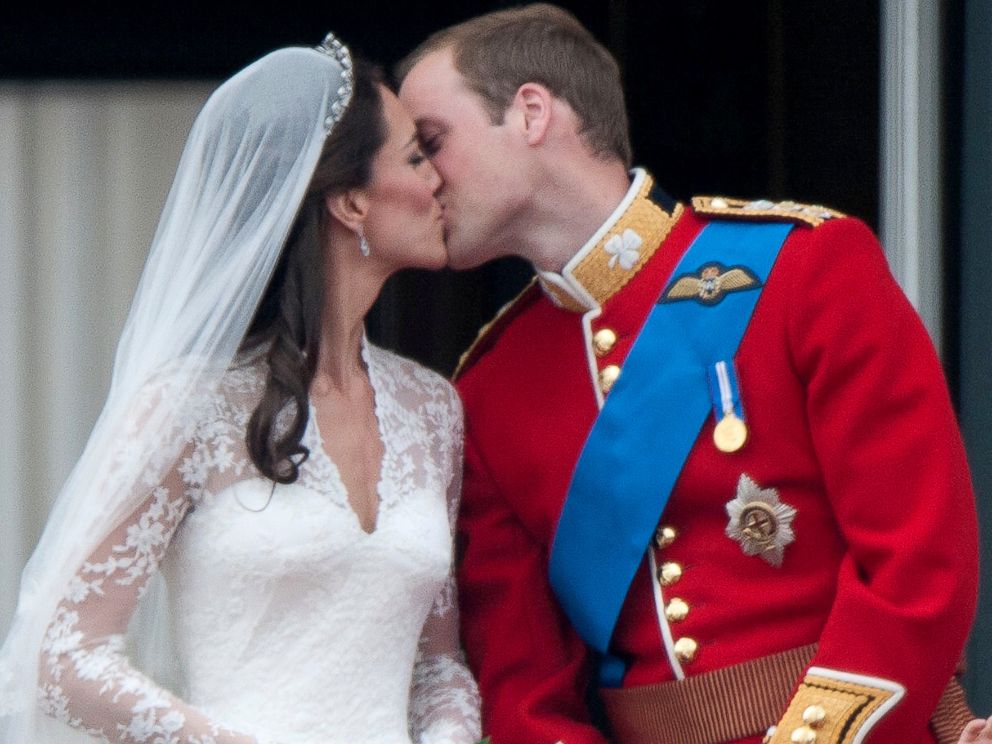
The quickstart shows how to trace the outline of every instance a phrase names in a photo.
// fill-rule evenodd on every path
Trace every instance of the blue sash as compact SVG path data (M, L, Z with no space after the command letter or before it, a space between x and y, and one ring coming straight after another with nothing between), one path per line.
M549 561L549 578L562 607L583 639L606 658L602 670L603 684L619 686L624 666L607 655L614 627L629 588L676 481L710 411L709 370L717 362L734 358L763 286L792 225L778 223L714 222L706 226L687 250L637 338L582 450L561 515ZM705 292L690 298L671 300L682 278L695 278L704 266L724 269L741 268L754 279L751 287L706 298Z

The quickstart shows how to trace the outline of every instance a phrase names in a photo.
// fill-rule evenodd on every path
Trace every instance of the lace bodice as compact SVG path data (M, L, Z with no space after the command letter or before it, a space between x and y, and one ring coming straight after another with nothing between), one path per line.
M207 744L452 743L473 742L479 738L478 694L459 652L452 563L452 538L461 468L461 409L455 392L442 378L410 361L367 344L364 348L384 450L378 492L380 501L375 529L366 534L350 505L340 476L322 443L335 432L319 431L313 409L303 443L311 450L295 484L275 487L256 472L243 443L245 428L263 386L262 365L252 362L226 373L220 389L197 400L178 463L127 522L116 528L75 576L44 641L40 698L50 714L107 741ZM176 697L131 667L123 651L123 635L138 599L159 565L166 581L183 686Z

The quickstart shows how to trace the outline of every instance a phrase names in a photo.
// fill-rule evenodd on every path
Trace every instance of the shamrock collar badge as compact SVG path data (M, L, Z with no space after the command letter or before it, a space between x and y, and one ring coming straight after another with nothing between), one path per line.
M608 264L611 269L618 264L625 270L630 270L640 257L639 250L643 242L642 238L632 229L626 228L623 232L610 238L604 245L604 249L611 257Z

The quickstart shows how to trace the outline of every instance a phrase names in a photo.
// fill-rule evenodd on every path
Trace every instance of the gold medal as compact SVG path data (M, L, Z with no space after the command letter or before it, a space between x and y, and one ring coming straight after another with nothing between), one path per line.
M713 439L716 447L721 451L727 453L737 452L747 441L748 431L746 424L732 412L726 414L722 420L717 423L713 433Z

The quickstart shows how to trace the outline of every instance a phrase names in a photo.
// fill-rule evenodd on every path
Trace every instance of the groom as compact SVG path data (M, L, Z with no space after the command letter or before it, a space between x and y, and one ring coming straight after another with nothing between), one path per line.
M615 60L570 14L540 3L481 16L433 35L400 66L401 98L416 119L421 139L440 175L451 266L465 269L511 253L532 262L537 279L484 330L457 373L466 413L466 464L461 526L464 554L460 572L464 641L482 690L486 731L497 744L603 744L586 706L588 685L598 685L613 739L618 742L760 742L771 726L770 742L929 742L928 723L946 689L934 730L954 742L962 724L944 715L961 689L949 686L972 620L977 585L977 529L968 466L938 360L922 325L892 278L876 239L862 223L821 206L713 197L674 201L641 169L632 169L623 92Z

